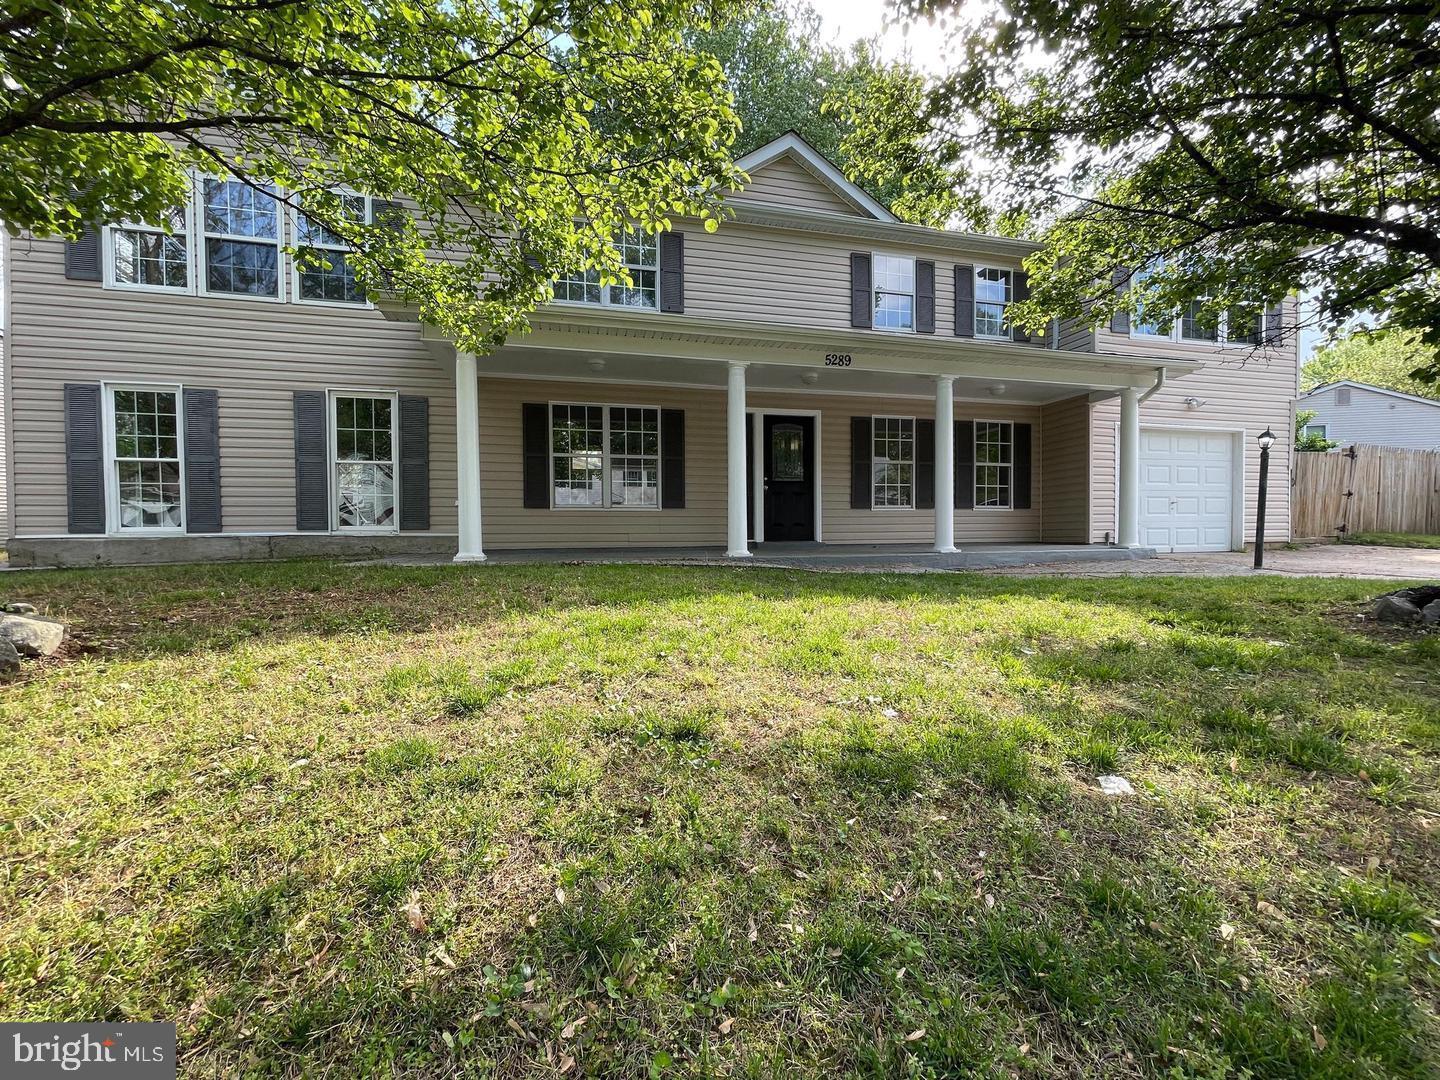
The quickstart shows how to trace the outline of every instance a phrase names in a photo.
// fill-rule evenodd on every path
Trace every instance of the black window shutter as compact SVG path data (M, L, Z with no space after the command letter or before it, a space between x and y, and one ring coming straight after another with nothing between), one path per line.
M1266 345L1279 345L1283 337L1283 307L1280 303L1266 309L1262 341Z
M852 416L851 421L851 488L850 505L852 509L871 509L873 504L872 467L872 418L868 416Z
M871 328L873 307L872 284L872 262L870 254L855 252L850 254L851 280L851 325L855 328Z
M685 415L683 410L673 409L665 409L660 412L661 481L660 503L661 509L684 509L686 504L685 449Z
M87 227L74 241L66 241L64 255L64 272L67 279L75 280L102 281L101 252L101 237L99 228Z
M670 313L684 313L684 233L666 232L659 235L660 311Z
M1130 315L1128 310L1119 310L1112 315L1110 323L1111 332L1119 334L1128 334L1130 330ZM1112 283L1114 290L1117 294L1126 291L1130 277L1130 272L1124 268L1118 266L1112 273Z
M935 507L935 421L928 419L917 419L915 423L915 452L916 456L915 477L915 506L921 510Z
M105 532L106 521L101 424L101 387L97 384L66 384L63 389L64 401L67 484L67 528L71 534L96 534Z
M916 331L922 333L935 333L935 262L922 260L916 262Z
M549 406L542 403L527 403L522 405L523 503L525 508L550 509L550 473L549 460L550 426Z
M1016 423L1012 425L1013 450L1012 507L1019 510L1030 509L1032 504L1032 424Z
M219 533L222 529L219 435L218 430L218 392L213 389L184 388L183 393L186 530L191 533Z
M975 318L974 287L974 268L972 264L959 264L954 267L955 289L955 335L961 337L973 337Z
M1022 270L1014 273L1012 299L1016 302L1028 301L1030 293L1028 281L1028 274ZM1019 343L1031 343L1031 336L1017 327L1013 327L1013 340Z
M372 205L372 221L375 225L398 231L404 228L406 217L406 212L403 204L399 201L375 199Z
M330 531L327 434L327 403L324 391L293 391L295 438L295 469L296 527L298 531Z
M430 527L430 473L428 397L400 395L398 401L399 419L399 528L403 531L427 531Z
M961 509L974 509L974 421L957 421L955 425L955 507Z

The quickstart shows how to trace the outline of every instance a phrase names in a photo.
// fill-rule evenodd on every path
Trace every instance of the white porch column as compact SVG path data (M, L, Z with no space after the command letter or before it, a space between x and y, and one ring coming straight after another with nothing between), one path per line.
M455 562L481 562L486 560L482 547L477 362L474 354L456 352L456 406L459 540Z
M1138 519L1139 515L1139 477L1140 439L1139 408L1140 390L1133 388L1121 389L1121 418L1118 449L1119 463L1118 515L1119 519L1118 544L1125 547L1134 547L1139 545Z
M935 502L934 548L937 553L953 553L957 551L954 542L955 472L953 401L953 376L943 375L936 378L934 461L935 467L934 498Z
M727 396L727 556L734 558L750 557L747 542L747 468L745 430L746 408L746 363L730 361L728 371Z

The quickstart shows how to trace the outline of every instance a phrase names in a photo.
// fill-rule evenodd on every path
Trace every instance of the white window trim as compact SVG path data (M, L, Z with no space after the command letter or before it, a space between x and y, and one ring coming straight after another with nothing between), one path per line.
M399 448L398 424L399 420L398 391L363 388L341 388L327 389L327 497L331 532L339 534L388 535L399 531L401 496L401 483L398 452ZM337 401L339 397L362 397L376 399L388 399L391 403L391 463L393 470L393 486L394 508L391 524L378 526L341 526L339 522L338 491Z
M106 533L111 536L181 536L187 533L185 451L183 385L178 383L103 382L101 386L106 513ZM176 432L180 485L180 500L181 522L179 526L122 527L120 521L118 482L116 471L114 394L125 391L174 393L176 397Z
M917 334L918 312L918 285L916 265L917 259L913 255L889 251L872 250L870 254L871 260L871 329L877 332L895 334ZM875 325L876 298L882 291L891 295L903 296L908 295L911 300L911 325L907 327L883 327ZM912 289L908 294L892 290L881 290L878 285L875 269L879 258L907 261L911 264Z
M984 512L1013 512L1015 490L1014 469L1015 444L1014 433L1015 421L977 417L972 420L972 444L971 449L972 463L971 492L972 510ZM980 424L994 424L1003 425L1009 428L1009 443L1011 450L1011 461L1006 465L1001 463L1000 467L1008 469L1008 502L1004 506L982 505L979 498L979 470L982 465L991 465L996 463L983 463L979 461L978 449L979 443L979 428Z
M298 259L292 255L289 260L290 301L299 305L350 310L373 310L376 305L367 297L361 301L340 301L304 298L301 292L301 280L302 270ZM299 218L302 212L298 207L288 206L284 214L291 244L298 249L300 245L300 231ZM333 190L336 195L358 197L364 200L365 224L373 223L374 197L349 188L338 188ZM341 251L343 248L315 246L321 251ZM348 254L354 249L344 248Z
M1008 309L1014 302L1015 277L1018 272L1015 268L996 265L976 265L972 272L972 289L976 314L972 324L975 328L974 337L979 340L1014 341L1014 328L1008 324ZM978 332L978 307L982 302L979 297L980 275L985 270L999 271L1010 274L1010 289L1011 299L1002 304L1002 321L1007 323L1007 331L1002 334L992 334ZM982 301L987 304L993 301Z
M916 475L918 463L918 427L917 418L913 415L881 414L872 414L870 418L870 438L869 457L871 464L870 486L871 494L871 511L911 513L916 510ZM875 500L876 486L874 477L875 451L875 423L879 420L908 420L911 424L911 435L912 449L910 489L910 503L906 506L877 505ZM902 462L887 462L887 464L905 464Z
M656 274L655 306L651 307L613 303L609 294L612 288L626 288L625 284L618 282L612 285L599 284L600 298L597 302L556 297L552 289L551 304L584 308L601 308L642 313L657 313L661 312L660 241L660 234L643 233L646 239L654 242L656 261L654 267L647 267L636 264L621 263L629 271L652 271ZM618 250L621 246L619 238L611 242ZM585 269L579 273L587 273L591 270ZM557 404L569 404L564 401Z
M195 181L193 175L189 179L189 194L182 209L185 221L187 285L183 287L154 285L119 281L115 276L114 231L137 230L165 234L164 230L148 223L128 221L108 224L101 230L102 283L104 288L167 295L195 295L197 287L197 274L195 233L196 213Z
M547 485L551 512L575 511L589 513L606 511L651 513L660 511L664 481L664 455L663 434L660 430L662 407L652 404L566 400L553 400L547 403ZM553 410L555 406L576 407L599 407L602 411L601 502L595 505L555 505L554 445ZM609 502L611 485L610 412L611 408L644 409L656 412L657 433L656 473L656 501L654 506L634 505L613 505Z
M197 272L195 279L197 295L210 298L274 304L286 302L287 264L292 262L285 254L287 220L283 190L276 186L273 196L276 200L277 236L273 241L266 238L248 237L231 234L212 234L205 231L204 210L204 182L208 180L244 183L235 177L206 173L197 176L193 184L195 264ZM276 249L277 288L274 295L265 295L223 291L211 291L208 287L208 266L206 241L211 238L259 245L273 243Z
M1190 346L1238 348L1258 348L1264 346L1266 308L1259 304L1258 309L1260 339L1258 343L1229 339L1229 311L1222 312L1216 328L1216 337L1212 339L1188 337L1183 334L1183 312L1176 316L1165 333L1156 333L1142 329L1137 324L1137 313L1131 313L1128 336L1133 339L1168 342Z
M1308 423L1303 426L1302 435L1311 436L1317 436L1324 440L1328 440L1328 423L1322 423L1316 424L1312 423Z

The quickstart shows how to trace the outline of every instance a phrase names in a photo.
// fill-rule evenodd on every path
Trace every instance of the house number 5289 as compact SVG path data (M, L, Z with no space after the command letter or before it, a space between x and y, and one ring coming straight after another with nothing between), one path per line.
M848 367L852 365L853 359L851 354L833 353L829 353L825 355L824 366L843 367Z

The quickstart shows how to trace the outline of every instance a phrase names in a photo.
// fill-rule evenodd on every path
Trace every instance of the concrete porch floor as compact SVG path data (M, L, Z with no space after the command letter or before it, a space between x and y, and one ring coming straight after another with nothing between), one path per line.
M770 543L752 545L752 559L742 560L726 558L723 547L686 547L500 550L487 552L487 562L499 565L532 564L684 564L777 567L822 570L858 570L908 573L976 570L1058 563L1124 562L1154 557L1155 551L1149 548L1126 549L1101 545L989 543L965 544L957 554L939 554L919 544L834 545L819 543ZM436 564L449 561L442 556L396 556L374 561L392 565Z

